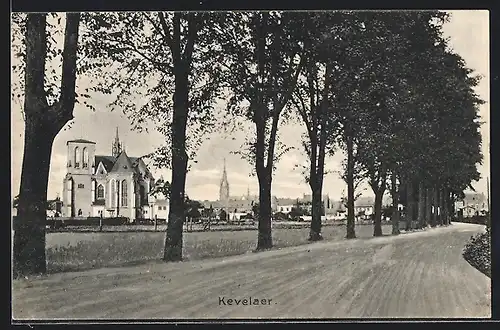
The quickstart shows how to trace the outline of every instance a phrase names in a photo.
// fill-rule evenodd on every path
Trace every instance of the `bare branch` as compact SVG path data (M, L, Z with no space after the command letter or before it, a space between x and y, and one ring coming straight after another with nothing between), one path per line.
M162 27L164 32L163 35L165 39L164 39L168 47L171 49L173 55L174 49L173 40L170 33L170 29L167 23L163 12L158 12L160 23Z

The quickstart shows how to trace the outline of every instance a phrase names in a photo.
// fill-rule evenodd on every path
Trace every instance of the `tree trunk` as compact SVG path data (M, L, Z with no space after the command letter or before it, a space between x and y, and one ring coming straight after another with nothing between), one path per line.
M409 178L406 184L406 196L407 194L406 203L407 201L405 216L406 214L406 231L408 231L412 229L412 223L414 220L413 215L414 217L414 203L413 196L414 198L413 189L413 185L410 179Z
M347 150L347 191L348 189L347 198L347 229L346 238L351 239L356 238L355 229L355 215L354 200L355 196L354 187L354 150L353 141L352 137L347 134L346 144Z
M377 237L383 235L382 228L382 206L384 190L382 186L375 192L374 211L374 231L373 236Z
M435 227L438 225L438 195L437 188L435 187L433 187L432 194L433 213L432 222L432 226Z
M442 200L442 196L443 196L441 187L440 188L436 190L437 194L436 200L436 204L438 209L437 220L438 225L441 226L443 225L443 219Z
M27 14L25 39L26 49L26 57L24 101L25 127L25 139L18 209L18 214L13 225L14 232L13 245L13 278L46 272L45 237L47 192L52 147L55 136L72 117L75 101L76 59L80 13L68 13L66 18L65 34L62 61L61 85L59 100L49 107L44 86L45 76L45 64L47 51L46 14Z
M324 168L327 138L327 118L328 94L330 89L331 71L332 66L327 63L321 104L314 105L314 84L309 79L311 105L312 117L311 123L307 125L307 116L304 109L303 118L307 126L311 144L310 157L311 166L310 171L310 184L312 192L312 217L309 241L313 241L322 240L321 231L322 224L321 217L323 214L322 191L324 175ZM318 139L318 121L321 126Z
M432 187L429 195L430 195L431 202L432 206L431 227L436 227L437 225L437 214L436 195L436 187Z
M441 203L441 216L442 220L441 221L443 225L447 226L448 224L448 216L446 200L447 190L444 186L441 191L441 195L440 199Z
M450 220L449 223L451 226L451 221L455 220L455 216L454 203L453 193L450 193L448 197L448 210L449 214L448 215Z
M322 199L321 184L316 183L312 192L312 216L309 241L315 241L322 240L321 232L322 222L321 224L322 208Z
M419 228L424 228L426 224L425 221L426 217L425 216L425 190L424 186L422 182L419 182L418 189L418 218Z
M167 262L170 261L182 261L183 232L183 224L185 220L185 187L188 159L186 151L186 134L188 103L188 76L187 71L178 69L175 80L174 106L171 137L172 139L172 170L170 200L170 204L163 260Z
M256 49L257 61L257 69L260 80L258 87L253 119L256 127L255 158L255 163L259 186L259 204L258 227L258 234L257 251L272 248L271 219L271 204L272 159L266 160L271 166L266 166L265 160L266 148L266 126L268 107L265 102L263 82L265 78L266 64L266 42L268 18L268 13L262 13L258 25L257 32L259 36ZM268 153L274 148L274 143L272 135L276 131L277 123L273 120L271 129Z
M432 214L432 190L428 188L427 188L425 192L426 208L425 206L426 213L425 218L426 225L429 224L433 225Z
M273 244L272 243L271 218L272 209L271 208L271 182L270 177L264 173L259 178L259 203L258 226L258 236L257 249L258 251L272 248Z
M16 220L14 224L14 245L13 249L14 269L14 277L36 274L42 274L46 272L45 236L47 190L52 146L55 135L40 127L40 121L26 116L25 131L25 141L18 209Z
M393 171L391 174L391 186L392 208L391 220L392 224L392 234L397 236L400 232L399 227L399 207L398 209L399 201L397 187L397 177L396 175Z

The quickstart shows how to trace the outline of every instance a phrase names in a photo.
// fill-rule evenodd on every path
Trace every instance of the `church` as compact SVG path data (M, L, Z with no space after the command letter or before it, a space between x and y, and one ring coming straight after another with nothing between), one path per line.
M156 181L141 157L128 157L119 138L117 127L115 139L112 144L111 155L95 155L96 143L85 139L79 139L67 141L67 172L63 182L63 200L62 217L126 217L132 220L140 218L165 218L164 213L168 214L165 201L156 198L150 194L154 187Z
M230 196L230 187L227 174L225 158L224 160L222 174L219 186L219 198L215 201L205 200L201 202L205 209L212 208L218 215L223 209L230 219L235 219L252 212L253 206L258 203L258 196L250 195L249 189L247 189L247 194L243 196Z

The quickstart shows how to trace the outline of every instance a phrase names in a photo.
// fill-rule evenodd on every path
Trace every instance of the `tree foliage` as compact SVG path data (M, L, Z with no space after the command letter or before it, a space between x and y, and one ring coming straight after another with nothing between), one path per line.
M224 77L222 71L223 55L218 41L220 32L225 29L225 14L211 13L134 12L113 12L109 13L89 13L84 16L87 28L84 37L88 52L87 56L94 59L87 65L92 66L98 65L104 69L94 71L94 85L90 90L112 96L109 109L122 111L130 119L134 129L145 131L152 125L165 139L165 144L149 155L156 167L171 167L172 147L171 143L176 75L180 69L187 71L188 84L186 150L191 160L195 158L196 151L204 140L204 134L214 130L218 124L216 104L223 96Z
M303 14L272 11L272 12L231 13L229 16L233 23L233 29L226 32L223 48L227 57L226 66L229 73L228 81L230 93L228 104L228 112L233 116L245 118L254 124L255 130L243 147L242 157L248 160L254 165L259 184L259 229L258 250L272 247L271 228L271 183L274 166L286 149L279 149L280 143L278 136L281 115L289 101L303 65L302 56L303 48L298 39Z

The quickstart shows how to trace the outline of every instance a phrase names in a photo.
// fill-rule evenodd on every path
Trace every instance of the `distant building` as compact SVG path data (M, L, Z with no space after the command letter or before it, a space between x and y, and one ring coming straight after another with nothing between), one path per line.
M298 199L286 198L275 198L277 197L273 198L275 207L273 211L282 213L287 214L291 212L293 208L297 206L298 202L299 202Z
M293 208L299 205L301 209L305 211L306 215L311 215L312 209L312 195L308 194L303 194L302 198L291 199L293 198L274 198L274 204L276 205L273 211L288 214L292 211ZM322 201L324 212L326 218L343 218L345 213L345 207L340 201L336 201L331 199L328 194L322 196Z
M149 193L155 184L155 180L141 157L129 157L123 147L118 135L118 129L116 129L116 137L112 144L111 155L95 155L95 142L82 139L67 141L67 172L63 182L63 199L62 216L67 217L77 217L100 216L104 217L123 216L131 219L142 218L153 218L159 206L160 202L150 197ZM158 202L158 206L153 205Z
M230 196L230 186L227 174L226 163L224 158L223 169L221 179L219 186L219 199L214 201L207 200L201 201L202 205L207 209L212 208L215 214L218 216L223 209L230 220L239 219L241 216L252 212L253 207L257 204L259 199L258 196L251 195L248 188L246 196Z
M455 207L456 211L464 217L470 217L474 216L483 215L488 211L487 199L484 193L465 193L465 197L461 200L456 202Z
M372 197L368 197L360 196L355 202L355 214L356 216L361 215L369 216L373 214L374 212L374 200Z

